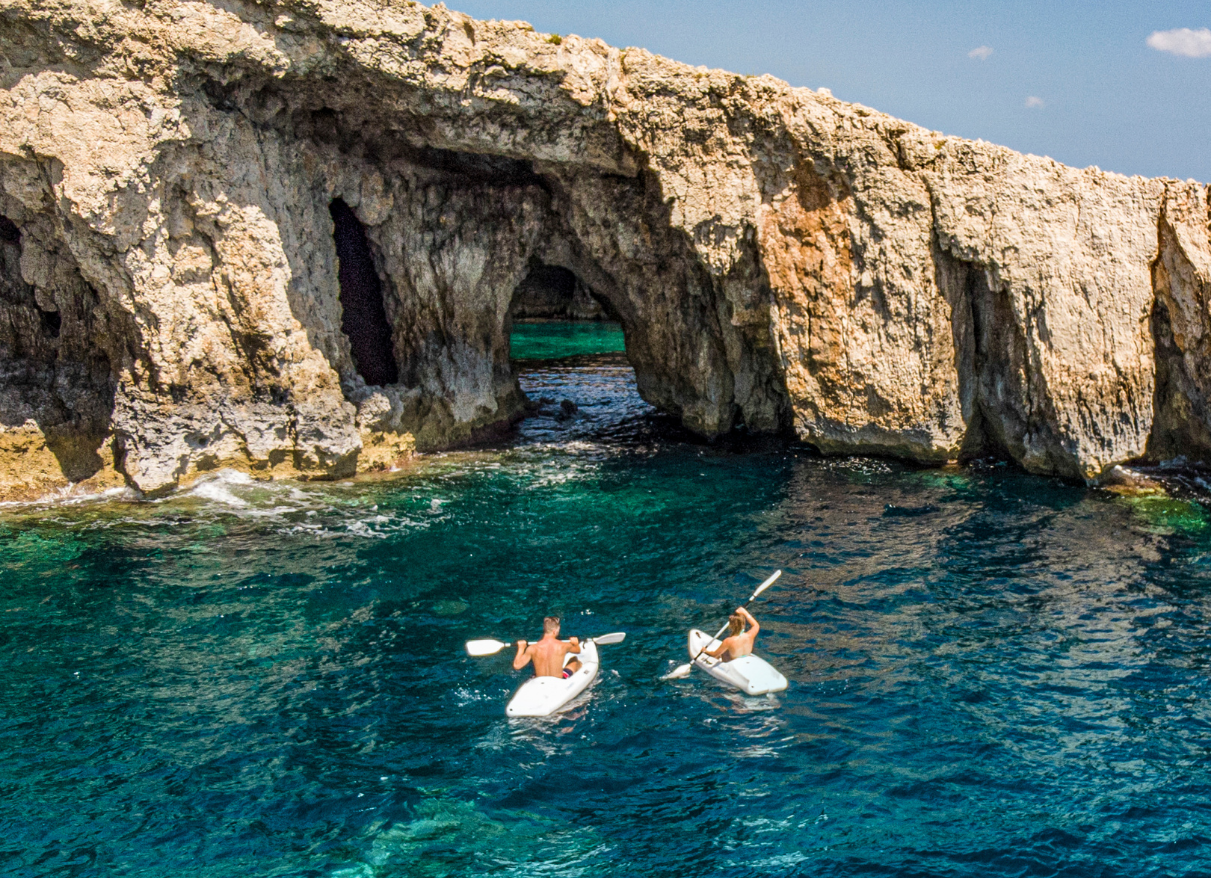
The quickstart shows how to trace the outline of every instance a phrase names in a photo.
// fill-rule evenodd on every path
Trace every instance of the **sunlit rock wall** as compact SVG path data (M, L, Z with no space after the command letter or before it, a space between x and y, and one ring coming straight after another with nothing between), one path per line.
M791 433L829 453L887 453L923 462L1001 454L1036 472L1094 479L1115 463L1143 457L1211 460L1207 293L1211 270L1206 187L1082 170L933 132L775 80L688 67L649 54L403 2L0 2L0 497L36 496L74 484L162 491L223 465L267 476L337 477L396 464L413 451L476 441L510 425L526 404L508 359L508 327L517 292L536 264L564 268L622 325L642 396L706 437L735 430ZM340 280L369 277L382 306L357 307ZM334 211L347 209L350 241L342 271L334 237Z

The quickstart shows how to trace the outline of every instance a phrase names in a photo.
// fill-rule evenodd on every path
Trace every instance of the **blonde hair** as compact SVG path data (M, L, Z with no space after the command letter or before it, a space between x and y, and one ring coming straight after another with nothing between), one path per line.
M738 614L732 614L729 618L729 627L728 636L735 636L741 633L744 629L744 620L742 616Z
M560 618L557 616L548 616L550 617L545 617L543 623L544 633L557 634L560 629Z

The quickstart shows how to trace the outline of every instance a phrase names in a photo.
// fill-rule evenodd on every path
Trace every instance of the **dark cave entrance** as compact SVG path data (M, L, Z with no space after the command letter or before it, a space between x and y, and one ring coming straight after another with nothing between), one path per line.
M398 383L399 371L393 348L392 331L385 311L381 281L375 268L364 228L351 208L342 199L336 199L329 205L334 227L334 239L338 258L339 296L342 309L341 329L349 340L355 366L367 384L381 386Z
M20 232L14 223L6 216L0 215L0 241L15 245L20 245Z

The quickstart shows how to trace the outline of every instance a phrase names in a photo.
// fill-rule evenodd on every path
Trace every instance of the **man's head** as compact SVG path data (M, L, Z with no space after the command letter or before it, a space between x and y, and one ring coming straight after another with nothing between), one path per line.
M560 618L557 616L544 617L543 625L544 635L558 636L560 629Z
M744 628L744 620L742 616L738 614L732 614L729 618L729 625L728 636L735 636L743 632Z

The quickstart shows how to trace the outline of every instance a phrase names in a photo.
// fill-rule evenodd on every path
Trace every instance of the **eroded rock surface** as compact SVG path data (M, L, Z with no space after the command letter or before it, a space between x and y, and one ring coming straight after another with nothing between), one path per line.
M707 70L577 37L549 38L518 22L479 22L439 6L324 0L269 2L0 0L0 497L34 496L75 483L159 492L221 465L269 476L337 477L393 464L413 451L473 441L517 419L525 403L508 359L508 325L538 266L571 273L582 300L621 320L642 395L706 437L736 429L794 434L830 453L887 453L925 462L1003 453L1035 472L1094 479L1116 463L1143 457L1211 460L1208 190L1200 184L1123 177L949 137L780 81Z

